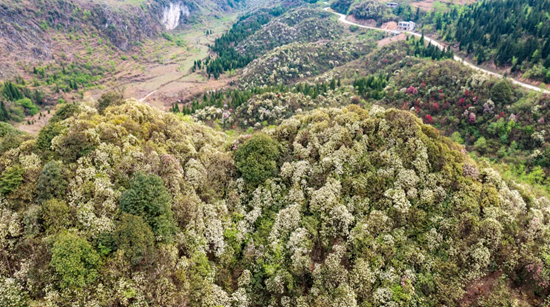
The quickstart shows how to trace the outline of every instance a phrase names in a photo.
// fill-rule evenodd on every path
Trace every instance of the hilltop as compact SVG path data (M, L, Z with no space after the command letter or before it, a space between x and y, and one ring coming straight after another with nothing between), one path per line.
M482 282L490 282L491 291L474 296L492 306L512 297L524 306L546 291L547 279L545 250L548 200L533 193L528 186L506 180L486 163L477 164L460 147L408 112L374 106L368 110L355 106L340 108L322 108L286 119L279 126L235 138L130 100L97 110L90 105L67 105L35 139L21 140L0 156L3 225L8 226L2 233L1 290L5 302L65 305L76 303L102 306L142 304L153 306L173 306L183 303L204 306L243 306L284 305L347 306L397 304L454 305L471 298L470 292ZM528 296L520 296L517 283Z

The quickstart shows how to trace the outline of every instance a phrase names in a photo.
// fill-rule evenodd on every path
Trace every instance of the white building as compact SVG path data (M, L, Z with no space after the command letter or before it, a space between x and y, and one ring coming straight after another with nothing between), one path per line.
M402 21L398 23L398 28L399 30L408 31L413 31L415 28L415 23L411 21Z

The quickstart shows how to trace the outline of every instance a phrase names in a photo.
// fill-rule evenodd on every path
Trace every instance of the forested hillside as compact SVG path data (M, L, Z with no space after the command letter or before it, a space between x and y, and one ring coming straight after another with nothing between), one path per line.
M547 3L483 2L470 6L448 5L450 10L421 11L401 2L394 10L377 1L332 1L333 9L379 23L405 18L417 20L420 31L457 43L441 50L427 41L425 36L396 35L344 24L321 3L297 0L253 3L249 1L153 2L167 9L154 38L129 43L137 49L128 53L89 26L97 16L76 10L67 22L49 20L44 31L61 42L74 34L74 52L21 68L27 74L4 81L0 87L0 120L14 122L38 117L46 125L28 134L0 121L0 307L70 306L341 307L458 306L550 306L550 96L526 90L503 78L493 77L452 60L455 52L483 49L488 59L503 58L500 49L507 41L514 52L537 40L535 56L512 54L512 63L518 73L544 64ZM153 14L151 1L112 2L116 15L129 8ZM129 69L126 86L142 81L138 99L125 97L125 92L114 84ZM41 4L77 8L76 2L45 2ZM251 9L237 14L231 10L249 5ZM462 28L462 38L454 36Z
M251 35L260 29L272 19L283 14L286 8L281 6L277 6L269 9L262 9L251 14L244 15L233 26L228 32L215 40L215 44L210 47L212 51L217 53L217 57L214 60L206 59L205 64L205 68L209 78L212 76L217 79L221 74L228 70L243 68L255 58L257 54L249 52L237 52L235 46L244 41ZM194 69L201 69L200 62L195 64ZM291 7L297 4L290 4Z
M292 117L277 127L234 139L199 124L190 123L132 100L115 104L100 111L87 105L69 105L57 112L54 120L34 139L18 141L0 156L1 219L0 293L4 305L168 306L187 304L195 306L272 306L456 305L477 280L489 273L500 276L495 286L504 297L492 292L481 297L487 305L499 304L516 295L515 282L539 291L526 299L540 303L549 286L546 256L548 199L535 196L527 187L507 180L485 163L479 165L467 156L460 147L408 112L373 107L369 110L355 106L317 110Z
M463 7L458 10L454 8L442 14L435 14L430 17L441 37L451 42L455 42L460 50L475 58L477 63L492 62L500 67L510 68L510 72L529 79L550 83L550 1L511 0L505 1L484 0L478 3Z

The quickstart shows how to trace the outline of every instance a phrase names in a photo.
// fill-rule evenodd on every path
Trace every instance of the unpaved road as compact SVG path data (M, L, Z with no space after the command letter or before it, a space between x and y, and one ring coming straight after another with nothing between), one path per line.
M397 31L405 33L419 37L421 37L421 34L413 32L396 30L390 30L367 26L362 25L346 20L346 15L338 13L328 7L323 9L339 16L339 21L346 24L353 25L363 28L370 29L387 32ZM467 66L471 67L471 68L488 74L500 78L504 77L500 74L484 69L466 61L462 58L455 55L454 60L462 63ZM550 94L550 91L522 82L512 78L509 79L516 84L528 89ZM436 46L441 49L444 49L444 46L436 40L426 37L424 37L425 40Z

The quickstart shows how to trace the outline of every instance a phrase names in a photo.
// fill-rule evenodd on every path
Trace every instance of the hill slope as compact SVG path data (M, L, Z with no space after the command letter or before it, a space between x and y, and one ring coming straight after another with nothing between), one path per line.
M548 288L547 256L549 200L535 196L527 187L505 180L487 165L477 165L455 144L407 112L373 106L369 111L356 107L321 109L292 117L275 128L233 139L198 124L188 123L132 100L111 106L100 113L92 107L66 105L35 140L24 141L0 157L1 221L0 291L7 302L65 305L127 306L141 304L152 306L268 306L361 306L456 305L465 299L485 301L492 306L511 296L527 307L528 300L540 303ZM491 280L491 287L501 292L467 294L486 276L501 276ZM530 296L522 299L516 284Z

